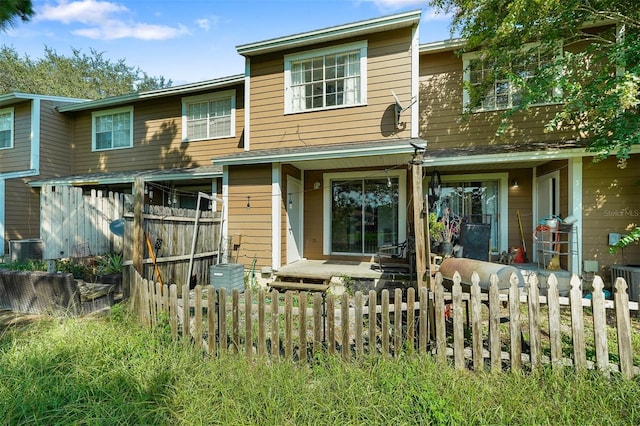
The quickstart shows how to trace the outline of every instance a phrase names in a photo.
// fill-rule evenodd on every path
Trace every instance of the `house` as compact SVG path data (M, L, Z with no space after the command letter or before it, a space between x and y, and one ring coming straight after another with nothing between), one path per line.
M595 164L580 135L569 132L544 132L544 125L559 106L545 103L516 115L506 133L496 136L503 109L514 101L497 86L482 107L464 120L460 118L467 100L463 83L482 75L482 65L475 54L458 55L460 39L420 45L421 11L411 11L237 46L246 63L244 74L132 95L60 105L56 112L69 129L56 142L68 149L67 168L28 182L33 189L49 184L130 191L135 177L142 176L149 185L145 202L192 206L193 200L181 194L199 190L221 194L226 216L224 233L229 239L242 238L242 251L239 262L277 271L302 259L322 260L328 263L370 262L380 246L404 242L413 232L412 196L413 184L408 166L418 147L424 147L424 192L432 181L440 180L440 198L432 207L441 214L446 208L472 223L486 224L489 259L513 247L526 247L532 261L544 242L554 248L557 242L534 233L539 223L552 216L574 219L560 262L563 268L580 274L584 260L597 260L599 265L639 263L640 249L636 244L614 255L608 254L609 234L623 234L638 218L640 150L635 149L626 169L618 169L614 158ZM547 260L542 252L538 266L546 268Z
M18 93L0 94L0 253L7 253L8 241L37 239L40 233L39 222L39 195L37 191L30 188L26 184L29 180L54 176L67 173L71 166L71 160L68 154L68 139L71 124L68 119L57 112L56 107L82 102L81 99Z

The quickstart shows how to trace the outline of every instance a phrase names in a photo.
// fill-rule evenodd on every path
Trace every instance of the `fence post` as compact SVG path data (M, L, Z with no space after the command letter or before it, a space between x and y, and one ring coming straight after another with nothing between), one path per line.
M614 286L616 290L615 293L615 308L618 337L618 344L620 360L620 370L624 377L631 379L633 376L633 356L631 342L631 330L629 304L629 296L627 292L628 286L624 278L618 277L615 282Z
M491 366L492 371L497 372L501 370L501 347L500 324L500 312L499 289L498 285L499 279L496 274L491 274L490 278L489 295L489 338Z
M538 281L537 275L530 275L527 283L528 285L528 298L529 320L530 352L530 359L532 370L540 366L541 360L540 318L540 305Z
M595 275L592 285L593 289L592 294L592 306L594 330L594 344L596 353L597 365L606 377L610 376L609 361L609 356L607 342L607 329L606 318L605 299L603 290L604 284L601 277Z
M585 347L584 324L584 319L582 303L582 292L580 280L577 275L573 275L570 281L571 288L570 293L571 324L572 330L573 352L575 369L579 371L583 371L587 369Z
M480 371L484 369L483 341L482 334L482 312L481 289L479 283L479 277L478 273L474 271L472 275L472 285L470 291L471 315L472 339L473 364L475 371Z
M460 274L456 271L453 276L452 299L452 310L451 308L453 322L454 356L454 364L456 368L461 369L465 368L464 349L464 312L465 312L462 299L462 293L461 278Z
M522 352L520 312L520 304L519 293L520 291L518 286L519 280L515 273L512 273L510 278L509 297L509 319L511 347L511 368L516 371L520 371L522 367Z
M560 327L561 321L560 312L559 295L557 285L557 277L552 272L547 279L548 286L547 297L548 312L549 330L550 354L552 369L555 370L562 368L562 359L561 334Z

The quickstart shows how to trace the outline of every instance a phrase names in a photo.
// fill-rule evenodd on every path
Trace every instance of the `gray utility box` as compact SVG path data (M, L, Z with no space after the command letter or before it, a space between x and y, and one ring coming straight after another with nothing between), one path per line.
M210 265L210 284L217 289L223 288L230 292L234 289L238 289L240 293L244 292L244 264L229 263L231 264L226 264Z

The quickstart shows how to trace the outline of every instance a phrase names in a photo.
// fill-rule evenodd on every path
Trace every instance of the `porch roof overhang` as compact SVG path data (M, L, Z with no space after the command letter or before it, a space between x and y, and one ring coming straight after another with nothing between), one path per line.
M433 148L423 139L401 139L342 144L248 151L211 159L216 166L238 166L273 163L284 163L291 164L302 170L313 170L364 167L386 167L407 164L414 154L414 149L411 142L426 146L426 150L423 154L423 167L440 166L460 167L465 169L502 164L515 168L533 167L554 159L563 159L588 155L583 146L574 141L569 142L501 144L482 146L464 146L452 148Z
M222 177L222 168L218 166L200 166L202 167L190 168L160 169L151 170L129 171L96 173L92 173L72 175L35 180L28 182L29 186L34 187L41 187L45 185L68 185L72 186L107 185L133 183L137 177L141 177L146 181L180 181L198 179L206 179Z

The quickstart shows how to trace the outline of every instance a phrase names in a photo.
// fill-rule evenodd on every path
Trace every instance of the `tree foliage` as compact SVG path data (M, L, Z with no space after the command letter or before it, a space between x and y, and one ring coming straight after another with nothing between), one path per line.
M152 77L138 68L127 65L123 59L113 62L105 57L103 53L91 49L90 54L86 54L77 49L72 49L72 55L68 57L59 54L51 48L45 47L43 58L33 59L27 55L21 57L14 48L3 46L0 49L0 68L2 75L0 82L0 93L21 92L35 94L52 95L91 99L95 99L163 88L171 86L171 80L165 81L164 77Z
M482 51L483 60L492 61L495 73L499 72L522 89L522 102L504 113L508 117L516 111L526 110L552 91L559 95L560 110L546 126L547 131L573 129L588 141L588 149L603 158L615 152L623 165L629 156L632 146L640 143L640 9L636 0L483 0L430 0L431 5L443 12L453 13L452 32L457 32L467 40L463 51ZM516 62L530 66L531 51L522 47L531 42L540 53L556 58L545 66L537 67L534 78L528 78L524 86L522 72L512 66ZM485 92L471 93L471 107L478 105ZM562 55L553 55L559 51L562 45Z
M8 27L12 27L16 19L19 19L24 22L29 21L31 17L35 14L33 10L31 0L2 0L0 3L0 31L6 31Z

